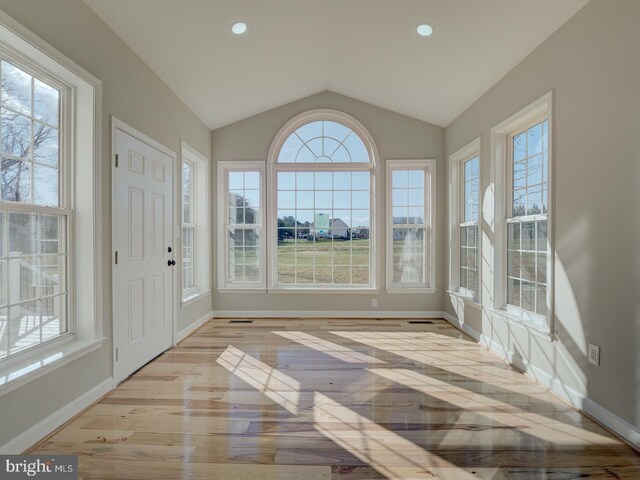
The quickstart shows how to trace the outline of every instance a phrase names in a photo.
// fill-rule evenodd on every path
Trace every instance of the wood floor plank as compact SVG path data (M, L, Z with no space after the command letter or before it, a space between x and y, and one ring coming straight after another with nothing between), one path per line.
M102 400L40 444L32 453L62 453L79 455L80 478L96 480L197 479L375 480L379 479L514 480L640 479L640 456L608 432L441 320L432 320L431 324L409 324L405 319L261 319L249 324L232 324L222 319L208 322L199 331L140 370Z

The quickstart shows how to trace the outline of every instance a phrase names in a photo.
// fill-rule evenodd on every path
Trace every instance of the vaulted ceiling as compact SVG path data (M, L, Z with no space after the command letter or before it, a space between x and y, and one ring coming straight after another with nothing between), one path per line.
M589 1L582 0L84 0L88 5L145 61L208 126L213 129L324 90L330 90L445 127ZM231 35L230 26L236 20L246 21L249 29L246 35ZM435 33L429 37L417 36L416 27L422 23L432 24Z

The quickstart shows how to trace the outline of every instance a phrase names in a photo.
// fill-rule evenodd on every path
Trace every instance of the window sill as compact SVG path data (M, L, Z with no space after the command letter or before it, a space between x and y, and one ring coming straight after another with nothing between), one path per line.
M183 298L181 303L181 307L186 307L202 299L211 293L210 289L205 291L196 291L190 294Z
M85 341L73 340L42 351L36 350L34 353L18 363L8 365L0 368L0 396L4 395L38 378L88 354L100 348L103 344L106 338L97 340Z
M224 288L217 288L217 292L221 294L248 294L246 293L253 294L262 294L267 293L267 289L257 287L247 288L228 287Z
M415 293L422 294L433 294L437 293L437 288L429 287L388 287L385 291L389 294L417 294Z
M494 309L490 312L499 317L507 323L538 337L552 342L556 340L555 334L549 330L549 328L535 323L530 320L505 310L498 310Z
M279 294L303 294L316 295L329 294L333 295L338 294L367 294L371 295L380 294L380 289L368 287L366 288L351 288L346 286L341 288L320 288L316 287L312 288L297 288L275 287L268 290L268 293Z
M447 293L458 298L464 300L465 304L476 309L480 310L482 306L480 302L474 297L463 293L459 291L452 291L448 290Z

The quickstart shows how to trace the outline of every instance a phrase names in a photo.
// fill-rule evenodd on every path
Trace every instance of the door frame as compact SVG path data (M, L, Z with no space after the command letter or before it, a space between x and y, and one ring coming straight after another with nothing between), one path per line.
M115 251L114 246L116 242L115 235L116 231L115 227L116 173L115 157L116 153L116 131L119 130L127 134L170 157L173 174L173 179L171 192L172 198L172 216L171 220L172 230L172 237L171 241L173 245L174 259L177 255L178 251L175 246L178 239L176 221L178 217L176 208L176 184L178 180L176 176L177 154L172 150L114 116L110 114L111 122L111 153L110 157L111 169L111 251L112 297L111 306L112 310L111 340L112 362L112 375L116 370L116 351L115 341L116 323L113 315L115 299L114 294L115 270ZM171 269L172 295L171 320L172 346L177 345L177 325L178 311L176 274L177 268Z

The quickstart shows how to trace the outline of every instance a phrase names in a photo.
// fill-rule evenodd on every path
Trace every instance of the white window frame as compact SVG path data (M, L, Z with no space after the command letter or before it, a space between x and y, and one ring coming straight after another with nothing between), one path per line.
M64 294L55 295L66 297L65 305L60 308L65 312L66 332L47 341L34 345L0 360L0 364L10 364L33 355L33 351L41 348L45 349L52 345L65 343L73 338L75 327L74 305L70 302L70 296L74 289L74 276L67 273L72 271L72 263L74 259L69 244L66 239L70 238L73 231L73 211L71 207L71 195L73 191L71 171L73 167L72 158L69 154L69 140L72 127L70 111L70 88L52 76L41 70L38 66L22 60L9 50L0 45L0 59L5 60L21 70L55 88L60 92L59 103L59 119L58 123L59 141L58 167L59 177L59 206L45 206L32 203L4 201L0 199L0 208L5 211L7 216L12 213L33 214L50 214L64 219L64 227L59 230L59 242L66 242L64 255L65 279ZM9 282L10 271L9 267L12 262L8 261L6 275ZM7 217L5 227L8 235L9 221ZM32 299L33 303L43 297L39 297ZM29 118L32 122L34 118L30 114ZM12 300L8 299L9 306ZM22 301L22 304L31 302ZM33 169L31 175L33 180Z
M189 205L191 218L189 222L185 221L184 212L186 202L185 202L184 179L181 185L183 186L182 195L182 268L180 269L182 278L182 296L183 300L188 299L197 293L196 283L197 247L198 244L196 236L197 232L197 226L195 217L197 214L198 204L196 195L195 180L196 171L195 164L191 161L183 157L182 162L182 176L188 166L190 170L190 183L189 187L190 199ZM185 257L184 253L185 243L185 230L188 229L192 231L191 260L190 259L193 279L193 285L184 289L184 281Z
M192 253L194 277L194 287L187 289L182 289L182 282L183 268L180 269L182 300L181 305L184 307L200 299L210 293L210 214L210 187L209 160L186 142L182 141L181 148L180 197L180 215L182 220L180 254L181 267L182 267L183 257L182 243L184 227L188 226L194 228L193 248ZM184 196L182 190L182 175L185 162L191 166L191 220L190 224L185 224L183 219L184 207Z
M268 153L267 168L267 184L268 188L267 203L268 257L269 279L268 287L270 292L279 293L302 293L313 294L330 293L347 294L379 292L378 267L377 263L380 256L378 250L378 231L379 205L375 200L379 185L379 172L378 151L373 138L364 125L352 116L338 110L326 109L316 109L299 114L287 122L276 135ZM356 285L279 285L277 280L277 254L278 250L277 227L277 171L317 171L324 166L334 171L367 171L371 173L370 205L371 213L370 236L370 285ZM370 159L369 163L361 163L327 164L277 163L280 150L287 139L300 127L315 121L331 121L342 124L359 136L366 148Z
M554 338L554 259L555 255L554 234L554 198L553 189L554 139L553 92L549 92L495 127L491 131L492 182L494 186L495 224L493 255L494 261L494 291L492 311L509 321L515 322L552 339ZM507 246L508 220L510 215L511 183L510 179L511 169L511 134L544 119L548 120L548 212L546 216L547 224L547 315L543 316L507 306ZM532 220L540 216L530 216L525 218Z
M218 203L217 215L218 223L218 286L217 290L224 293L245 293L249 291L262 293L266 291L266 267L267 263L266 252L267 245L265 223L266 218L265 165L264 161L230 161L228 162L218 162L217 171ZM228 226L228 173L243 171L260 172L260 223L254 227L260 232L260 240L258 246L260 254L259 267L259 278L258 282L236 283L229 282L228 261Z
M435 159L386 160L386 256L386 292L391 293L437 293L436 240L436 183L437 175ZM425 182L424 188L425 194L425 214L424 225L416 225L416 227L425 227L425 252L424 256L427 282L418 284L398 284L393 282L393 232L392 175L394 170L423 170ZM426 247L428 238L428 251Z
M475 304L480 304L481 300L482 270L482 232L481 228L483 215L482 202L483 203L481 138L480 136L449 156L449 220L450 244L449 267L449 293L460 296ZM462 201L464 190L464 163L477 157L480 159L480 167L479 180L480 186L478 194L479 210L477 226L478 230L477 244L478 272L478 292L473 292L460 286L460 233L464 217L464 205Z
M102 301L101 165L101 82L6 14L0 10L0 43L4 52L16 57L18 66L55 81L56 86L60 85L67 98L61 113L61 142L65 147L60 156L63 188L60 192L61 202L65 201L69 219L67 227L69 334L28 350L0 364L0 396L5 394L101 347L104 342L102 319L103 310ZM47 210L29 205L12 204L10 209L24 211ZM56 207L51 213L60 213Z

